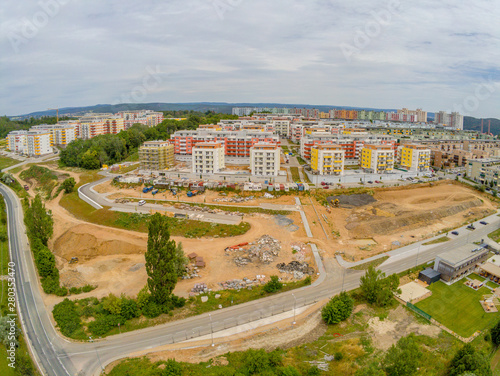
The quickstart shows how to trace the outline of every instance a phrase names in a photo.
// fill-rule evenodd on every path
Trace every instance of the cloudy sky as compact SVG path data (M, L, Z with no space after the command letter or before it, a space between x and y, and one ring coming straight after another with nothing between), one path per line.
M0 11L0 114L15 115L49 108L127 102L269 102L383 108L422 108L429 111L448 110L479 117L500 117L500 2L493 0L419 0L342 0L141 0L59 0L23 1L6 0Z

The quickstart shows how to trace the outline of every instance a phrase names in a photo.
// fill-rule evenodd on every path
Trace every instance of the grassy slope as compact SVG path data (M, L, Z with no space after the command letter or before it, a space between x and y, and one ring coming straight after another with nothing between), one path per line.
M8 157L0 156L0 170L14 165L20 163L20 161L9 158Z

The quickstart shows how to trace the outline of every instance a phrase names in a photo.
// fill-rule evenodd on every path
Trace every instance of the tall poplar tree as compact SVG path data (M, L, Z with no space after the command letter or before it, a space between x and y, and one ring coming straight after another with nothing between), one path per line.
M39 194L37 194L28 207L26 211L25 222L27 226L29 232L32 237L38 238L46 247L49 240L53 233L53 219L50 211L47 211L43 202Z
M148 239L147 250L145 254L146 265L146 269L148 276L148 287L154 301L158 304L162 305L168 302L175 287L178 277L176 269L176 244L174 240L170 240L167 218L156 212L151 218L148 225Z

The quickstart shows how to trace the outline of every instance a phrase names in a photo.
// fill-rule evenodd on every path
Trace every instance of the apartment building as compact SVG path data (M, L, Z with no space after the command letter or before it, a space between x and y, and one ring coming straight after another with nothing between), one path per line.
M370 145L368 144L363 147L361 155L360 162L361 167L367 172L380 174L389 173L393 171L394 167L394 151L391 146L387 145Z
M124 129L128 129L134 124L140 124L145 125L149 127L156 126L161 123L164 119L163 113L150 110L140 110L138 111L124 111L117 114L119 117L123 118L124 122Z
M139 149L139 153L140 169L145 170L162 170L170 168L174 165L174 146L169 143L169 142L161 140L155 141L148 141L143 144Z
M407 108L403 108L403 109L397 111L398 114L409 115L413 115L414 120L415 122L419 122L426 123L427 121L427 111L423 111L422 109L412 110L408 110Z
M314 174L323 175L341 175L344 171L344 160L345 152L340 145L324 144L322 145L314 145L311 150L311 168Z
M196 144L192 149L192 172L198 174L211 174L218 173L225 168L225 160L224 145L217 142L204 142Z
M472 151L455 149L449 152L442 151L437 149L431 149L431 164L436 168L450 168L467 166L469 160L474 159L488 158L491 154L491 151L476 150Z
M288 138L290 134L290 120L272 120L272 123L274 127L275 132L283 137Z
M492 180L496 180L495 174L495 170L500 166L500 158L484 158L480 159L473 159L468 161L467 168L466 172L468 177L476 182L483 184Z
M430 156L431 152L427 147L422 145L408 144L404 144L398 148L400 148L399 152L400 166L409 170L409 171L424 172L429 170L430 166Z
M26 154L31 157L37 157L52 153L53 151L51 144L51 135L49 131L43 130L31 130L27 132L26 138L27 144L27 149Z
M253 146L250 150L250 167L252 175L257 176L277 176L279 172L280 168L280 155L281 149L277 144L258 143Z
M79 118L79 125L76 129L76 137L82 139L87 139L104 134L117 134L125 129L124 126L124 120L122 117L111 114L87 114Z
M27 135L28 131L24 130L20 130L16 131L10 131L7 137L8 143L8 149L12 152L19 154L23 154L27 153Z
M442 124L451 128L461 130L463 129L463 115L461 115L457 112L453 112L449 114L444 111L440 111L435 113L435 118L434 123L438 124Z
M34 126L29 130L43 130L49 132L50 136L51 146L66 147L68 144L76 139L76 127L78 126L78 122L72 121L66 121L56 124L52 125L44 124Z
M248 158L250 157L250 150L255 144L262 143L270 143L280 145L280 137L270 132L242 130L244 131L223 131L201 130L184 130L175 132L170 138L175 148L175 154L182 155L191 155L193 147L199 143L210 142L216 142L222 144L226 156Z

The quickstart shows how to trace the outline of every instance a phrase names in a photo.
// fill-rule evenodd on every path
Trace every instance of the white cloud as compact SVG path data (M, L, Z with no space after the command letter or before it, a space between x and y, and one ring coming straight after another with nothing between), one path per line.
M77 106L111 102L130 93L147 75L147 67L161 66L161 84L148 92L143 102L225 101L230 102L275 102L392 108L405 107L411 108L422 107L430 111L451 109L473 93L477 83L488 78L500 83L500 51L498 17L500 13L500 3L483 0L472 2L399 0L399 5L387 21L387 8L397 0L362 1L318 0L313 1L285 0L219 0L123 1L42 0L44 4L58 2L60 8L27 38L21 29L27 21L33 23L43 10L39 3L7 2L1 11L0 36L1 113L12 115L54 107ZM471 115L500 117L498 106L500 96L497 85L495 91L480 103ZM347 60L340 47L343 43L355 46L357 51ZM360 33L370 33L367 43L355 45ZM13 44L13 34L22 37Z

